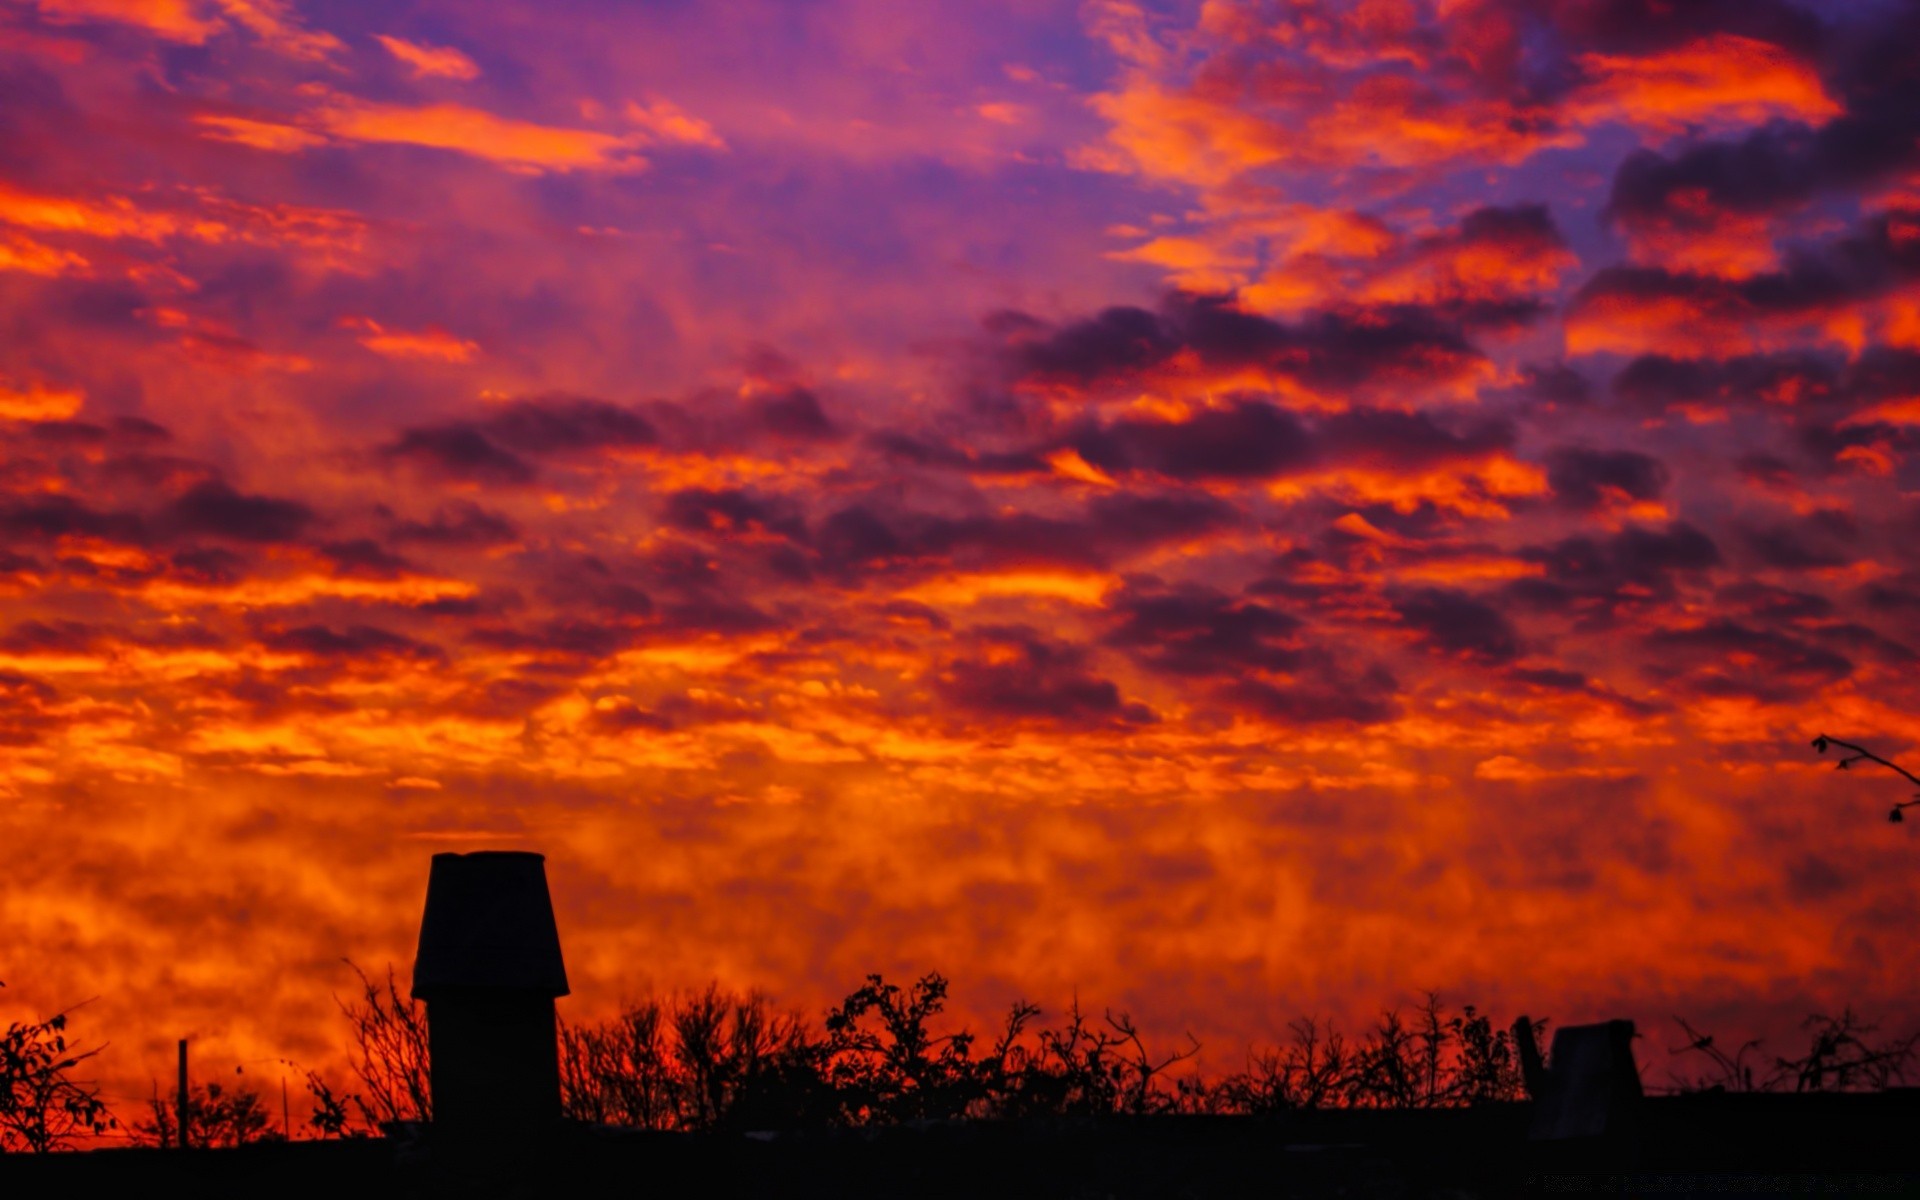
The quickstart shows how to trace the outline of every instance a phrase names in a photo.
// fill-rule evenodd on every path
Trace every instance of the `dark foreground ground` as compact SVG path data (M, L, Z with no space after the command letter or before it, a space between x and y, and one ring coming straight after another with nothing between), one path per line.
M1920 1195L1920 1088L1869 1095L1707 1095L1649 1098L1639 1104L1634 1137L1582 1144L1529 1141L1530 1104L1442 1111L1294 1113L1271 1117L1155 1117L1080 1121L978 1122L811 1135L681 1135L570 1128L530 1146L470 1148L458 1155L429 1137L262 1145L210 1151L119 1149L41 1157L0 1157L0 1197L174 1196L379 1198L461 1196L930 1197L1195 1198L1228 1197L1470 1197L1599 1194L1661 1196Z

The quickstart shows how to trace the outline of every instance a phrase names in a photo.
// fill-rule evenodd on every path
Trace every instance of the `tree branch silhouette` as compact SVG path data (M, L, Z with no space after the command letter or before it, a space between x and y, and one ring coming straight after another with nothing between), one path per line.
M1920 777L1893 761L1874 753L1859 745L1834 738L1822 733L1813 740L1812 747L1823 756L1830 747L1850 752L1848 757L1839 759L1836 763L1836 768L1843 771L1848 770L1856 763L1865 761L1875 763L1890 769L1920 788ZM1889 813L1889 822L1898 823L1904 821L1903 810L1910 807L1920 806L1920 792L1916 792L1914 799L1895 804Z

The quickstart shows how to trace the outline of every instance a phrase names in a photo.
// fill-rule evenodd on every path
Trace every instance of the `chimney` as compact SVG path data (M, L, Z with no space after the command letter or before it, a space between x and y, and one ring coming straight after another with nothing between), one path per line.
M551 1128L561 1115L554 999L569 992L541 854L525 852L440 853L433 856L411 994L427 1005L431 1098L436 1140L508 1143Z

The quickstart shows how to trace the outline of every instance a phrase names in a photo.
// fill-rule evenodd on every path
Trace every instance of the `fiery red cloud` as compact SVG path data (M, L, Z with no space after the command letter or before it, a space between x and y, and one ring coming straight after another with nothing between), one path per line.
M7 1015L86 999L115 1094L137 1102L181 1035L212 1061L339 1064L341 959L406 965L431 851L491 844L547 851L580 1016L645 990L724 982L817 1008L868 971L950 973L963 1012L1079 994L1205 1041L1214 1067L1303 1011L1356 1016L1424 989L1564 1020L1621 1015L1778 1033L1812 1008L1912 1011L1913 839L1883 821L1894 781L1825 774L1806 743L1820 729L1900 754L1919 743L1920 13L1911 3L1340 0L694 7L304 4L275 0L36 0L0 15L0 434L0 972Z

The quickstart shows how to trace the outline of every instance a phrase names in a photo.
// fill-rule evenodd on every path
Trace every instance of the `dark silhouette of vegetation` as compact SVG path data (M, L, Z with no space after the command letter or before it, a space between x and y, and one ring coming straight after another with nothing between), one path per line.
M1872 1040L1879 1027L1862 1022L1849 1008L1837 1018L1812 1015L1801 1026L1811 1039L1807 1052L1799 1058L1773 1057L1769 1063L1760 1052L1761 1039L1741 1043L1730 1053L1683 1019L1675 1018L1688 1039L1685 1045L1669 1049L1673 1056L1690 1055L1688 1062L1702 1064L1694 1073L1673 1075L1675 1087L1683 1091L1779 1091L1812 1092L1879 1090L1906 1082L1920 1052L1920 1033L1884 1040Z
M324 1139L367 1136L368 1130L355 1126L349 1106L357 1104L358 1096L351 1094L341 1094L318 1072L306 1070L304 1082L311 1100L311 1110L306 1125L317 1138Z
M375 981L349 960L362 988L359 1001L337 1001L353 1032L350 1066L364 1091L343 1097L326 1096L341 1107L350 1101L367 1125L376 1129L391 1123L431 1120L431 1091L428 1073L428 1036L424 1006L399 990L393 967L389 964L384 983Z
M1256 1113L1331 1107L1443 1107L1518 1099L1524 1094L1514 1036L1471 1007L1452 1014L1431 994L1409 1020L1389 1010L1356 1041L1316 1019L1296 1021L1288 1045L1251 1054L1246 1069L1211 1081L1175 1069L1198 1051L1198 1044L1156 1053L1125 1012L1092 1017L1073 1002L1058 1025L1043 1025L1037 1005L1015 1002L991 1042L963 1029L936 1029L947 998L947 980L931 973L904 988L872 975L813 1027L797 1014L776 1012L764 996L727 994L715 987L681 998L645 1000L605 1023L561 1026L561 1066L564 1110L573 1119L667 1130L881 1125L922 1120L1199 1112Z
M185 1107L186 1144L190 1148L229 1147L258 1142L285 1140L258 1092L243 1086L227 1087L215 1082L189 1087ZM131 1131L137 1143L166 1147L180 1146L180 1115L176 1110L177 1096L161 1094L156 1083L148 1120L134 1123Z
M74 1078L73 1070L102 1051L105 1045L82 1051L71 1048L67 1040L68 1010L36 1022L13 1022L0 1037L0 1152L21 1151L44 1153L73 1145L86 1137L103 1135L117 1124L94 1084Z
M344 960L360 982L357 999L335 1000L351 1031L349 1066L359 1090L345 1090L313 1069L304 1071L304 1085L309 1097L310 1113L302 1127L321 1139L373 1136L405 1123L429 1121L432 1117L428 1037L425 1006L400 989L393 966L389 963L383 980L376 980L350 960Z
M873 974L815 1024L758 993L730 993L714 985L690 995L646 999L603 1022L559 1025L562 1108L570 1120L657 1130L696 1131L882 1126L913 1121L1197 1113L1249 1115L1336 1108L1409 1109L1460 1107L1525 1099L1520 1036L1544 1054L1544 1020L1506 1029L1470 1005L1453 1012L1431 992L1408 1013L1388 1009L1356 1036L1315 1017L1293 1021L1283 1044L1250 1051L1244 1068L1213 1079L1177 1069L1196 1055L1198 1043L1156 1052L1125 1012L1086 1013L1075 999L1053 1025L1033 1003L1016 1001L990 1039L938 1024L949 994L946 978L933 972L904 987ZM352 1031L350 1063L359 1091L341 1091L315 1071L305 1072L312 1110L302 1129L317 1138L363 1137L431 1117L425 1008L401 991L391 966L380 981L355 967L361 994L338 1004ZM1920 1054L1920 1034L1886 1039L1850 1011L1807 1019L1808 1051L1797 1058L1765 1056L1757 1039L1729 1050L1681 1019L1686 1041L1670 1053L1699 1069L1670 1073L1673 1091L1873 1091L1907 1082ZM93 1085L74 1081L69 1072L99 1051L69 1052L62 1013L39 1024L10 1026L0 1056L8 1091L0 1099L0 1149L66 1148L115 1126ZM212 1082L189 1089L186 1140L194 1147L230 1146L284 1138L257 1091ZM148 1118L130 1129L136 1143L178 1145L176 1098L156 1086Z
M1833 738L1822 733L1813 740L1812 745L1817 753L1824 755L1830 747L1850 752L1836 762L1836 768L1843 771L1850 770L1853 765L1860 762L1871 762L1890 769L1916 786L1920 788L1920 777L1891 760L1880 756L1858 745ZM1889 812L1889 821L1895 823L1904 822L1904 810L1911 807L1920 806L1920 792L1913 799L1895 804Z

